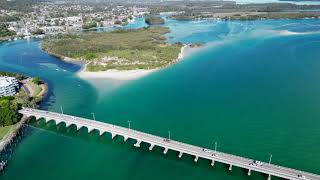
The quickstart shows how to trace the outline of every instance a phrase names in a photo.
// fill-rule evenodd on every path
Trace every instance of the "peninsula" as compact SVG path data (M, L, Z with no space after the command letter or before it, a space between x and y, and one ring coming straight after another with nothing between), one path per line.
M133 79L125 77L127 76L139 77L159 68L165 67L177 61L181 55L180 55L183 46L181 43L171 44L167 44L165 41L166 39L164 35L170 31L168 27L160 27L156 26L132 30L118 30L110 32L104 32L100 33L94 32L86 33L77 35L73 34L50 36L46 37L42 43L43 50L52 55L66 61L81 62L86 64L83 71L88 72L96 72L94 73L79 73L83 75L94 74L102 71L104 77L117 78L116 76L120 75L120 79ZM97 76L101 77L101 74Z
M2 142L9 134L14 133L13 130L22 117L18 114L18 110L22 107L36 107L42 100L46 93L48 89L46 84L41 81L39 77L28 78L20 74L14 73L4 72L0 72L0 153L2 148Z

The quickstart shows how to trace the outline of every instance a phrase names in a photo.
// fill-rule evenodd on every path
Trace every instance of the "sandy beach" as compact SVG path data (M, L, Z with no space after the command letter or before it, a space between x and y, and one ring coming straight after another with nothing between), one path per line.
M161 68L146 70L142 69L132 70L127 70L123 71L117 70L113 70L94 72L90 72L86 71L86 65L83 66L85 67L81 69L77 74L80 78L85 79L105 79L124 80L132 80L140 78L150 74L160 69ZM177 62L183 59L201 48L202 47L191 47L188 45L186 45L181 48L181 51L178 57L176 62Z
M79 71L77 75L81 78L84 79L107 79L126 80L132 80L140 78L149 74L157 70L158 69L146 70L125 70L127 71L112 70L96 72L91 72L85 71L85 69Z

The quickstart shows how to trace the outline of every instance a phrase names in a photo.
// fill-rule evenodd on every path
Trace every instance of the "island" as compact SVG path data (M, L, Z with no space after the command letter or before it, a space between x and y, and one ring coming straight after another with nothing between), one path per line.
M137 70L144 70L148 71L164 67L176 62L182 57L181 54L183 45L180 43L170 44L166 43L166 38L164 35L171 31L166 27L153 26L139 29L123 30L117 30L109 32L101 32L103 33L92 32L80 34L70 34L51 36L46 37L43 41L41 46L44 51L65 61L86 63L84 71L90 72L107 71L120 71L133 72L137 75Z
M151 17L147 17L146 16L145 21L148 25L161 25L165 23L165 20L164 19L160 17L150 16Z

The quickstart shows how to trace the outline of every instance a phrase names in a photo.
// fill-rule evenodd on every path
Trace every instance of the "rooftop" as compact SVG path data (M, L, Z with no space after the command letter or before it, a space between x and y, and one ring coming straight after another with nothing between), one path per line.
M16 78L8 77L4 76L6 77L0 77L0 87L6 87L14 83L11 81L15 79Z

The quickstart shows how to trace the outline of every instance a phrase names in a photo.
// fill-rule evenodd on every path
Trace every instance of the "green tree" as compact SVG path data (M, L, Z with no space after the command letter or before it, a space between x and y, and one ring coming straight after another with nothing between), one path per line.
M92 21L90 22L89 22L83 25L82 28L84 29L88 29L97 27L97 22L96 21Z
M41 81L39 77L37 76L33 78L32 81L34 84L39 85Z
M44 30L37 28L36 30L31 33L34 35L39 35L44 34Z
M0 37L3 37L16 35L16 33L7 29L7 25L4 23L0 23Z
M18 122L20 118L20 116L17 112L19 107L21 106L13 102L14 97L1 97L0 100L0 126L6 126L14 124Z

